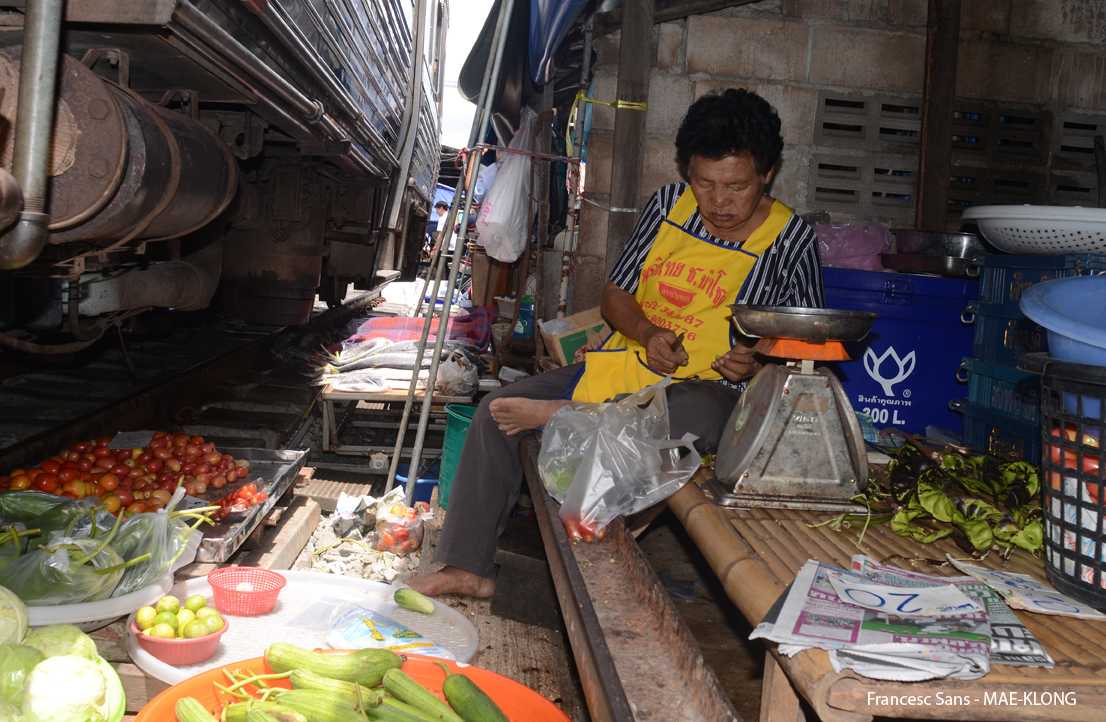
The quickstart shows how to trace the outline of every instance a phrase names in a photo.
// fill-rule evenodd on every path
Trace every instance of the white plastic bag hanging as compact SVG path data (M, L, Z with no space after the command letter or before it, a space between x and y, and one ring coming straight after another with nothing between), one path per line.
M669 421L665 390L669 382L662 381L616 402L567 405L555 414L544 430L538 466L544 484L551 495L562 502L560 517L570 537L590 541L603 536L606 526L616 517L635 513L664 500L686 483L700 466L701 458L694 446L695 436L687 433L679 440L669 439Z
M531 156L515 153L501 153L493 183L482 204L476 223L480 245L484 247L489 257L501 262L512 263L522 255L526 245L530 216ZM524 107L519 128L510 141L509 148L519 150L528 151L532 149L537 115L531 110Z

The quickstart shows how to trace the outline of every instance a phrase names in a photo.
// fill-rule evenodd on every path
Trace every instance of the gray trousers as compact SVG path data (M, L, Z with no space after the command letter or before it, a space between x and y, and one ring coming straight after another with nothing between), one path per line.
M437 549L436 560L489 578L494 576L494 560L497 541L520 494L523 477L519 449L521 435L507 436L499 430L489 411L489 405L495 398L514 397L551 400L570 398L574 380L581 371L583 364L575 364L521 380L490 393L481 401L470 426L452 485L446 521ZM724 425L740 395L738 391L717 382L688 381L671 385L667 390L671 435L675 439L689 432L699 437L696 447L703 453L715 452Z

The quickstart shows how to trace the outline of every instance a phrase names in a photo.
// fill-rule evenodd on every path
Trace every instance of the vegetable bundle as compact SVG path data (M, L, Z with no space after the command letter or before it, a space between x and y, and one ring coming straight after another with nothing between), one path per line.
M218 714L225 722L245 722L275 720L286 722L348 722L352 720L378 720L382 722L507 722L507 718L493 701L467 677L451 672L442 664L445 677L443 684L444 701L402 671L403 657L387 650L375 649L323 654L284 643L275 643L266 650L265 657L274 674L246 676L226 671L230 685L215 684L226 700ZM215 722L216 717L196 699L187 697L178 701L175 708L177 722ZM284 679L291 689L274 686L268 682Z
M870 483L865 493L855 500L868 506L869 514L842 514L827 523L837 530L857 521L865 524L888 522L894 533L921 543L931 543L950 536L966 553L986 553L993 548L1007 555L1016 547L1037 554L1043 547L1039 476L1036 467L1026 462L1003 462L986 455L966 455L953 450L930 452L909 441L896 454L888 466L886 478Z
M7 587L26 603L39 606L91 602L129 593L154 583L166 575L183 553L196 526L210 520L202 513L214 508L177 512L174 508L185 493L179 488L165 510L114 516L87 500L70 500L30 491L0 494L4 509L0 513L0 585ZM46 504L42 497L57 500Z

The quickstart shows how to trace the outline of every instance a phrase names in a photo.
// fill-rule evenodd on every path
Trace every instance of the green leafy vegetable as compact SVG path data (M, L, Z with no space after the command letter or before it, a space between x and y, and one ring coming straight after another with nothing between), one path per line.
M12 644L0 645L0 700L17 707L21 706L23 699L26 681L34 667L45 659L44 655L37 649L26 645Z
M68 624L59 624L32 629L24 639L23 644L37 649L47 658L58 656L79 656L91 660L99 659L98 651L93 640L76 626Z

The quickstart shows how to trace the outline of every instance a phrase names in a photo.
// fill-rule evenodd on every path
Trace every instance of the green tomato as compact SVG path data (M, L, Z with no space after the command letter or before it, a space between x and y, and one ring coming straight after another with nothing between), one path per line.
M135 621L140 630L145 630L156 624L155 619L158 613L154 607L146 606L141 608L136 612Z
M194 613L207 606L207 600L203 595L195 594L197 595L192 595L187 598L184 603L185 608L193 612Z
M183 608L177 612L177 630L183 630L188 624L196 619L196 615L190 610Z
M181 605L179 599L171 595L166 595L159 599L156 605L157 612L170 612L174 614L180 609Z
M222 617L217 614L216 615L207 617L202 620L209 632L212 633L217 632L223 629L225 623Z
M206 621L197 619L189 623L183 630L183 636L189 639L203 637L213 632L208 629Z
M169 626L175 630L178 625L176 613L164 611L157 614L154 621L154 625L159 625L164 624Z
M195 612L197 619L204 619L215 616L220 616L218 611L214 608L208 607L203 607Z
M152 636L159 638L171 639L176 637L176 631L173 626L166 623L159 623L153 627L153 631Z

